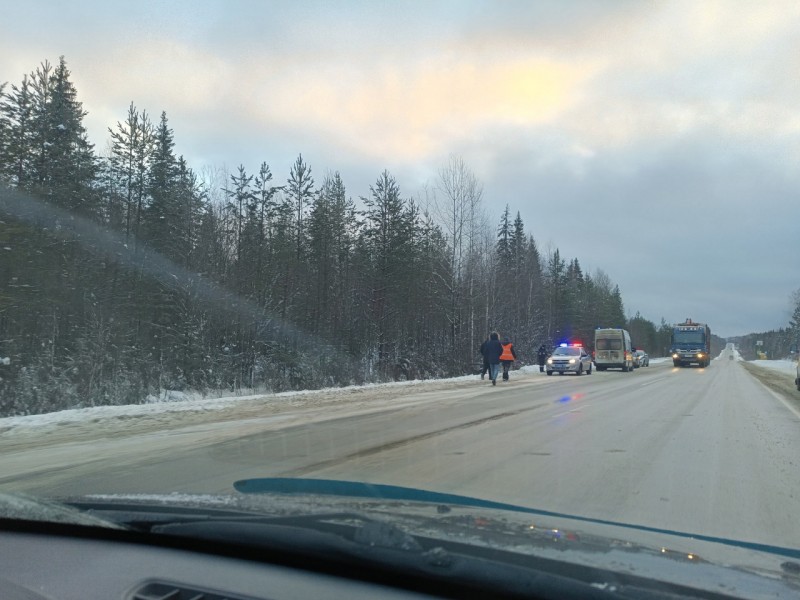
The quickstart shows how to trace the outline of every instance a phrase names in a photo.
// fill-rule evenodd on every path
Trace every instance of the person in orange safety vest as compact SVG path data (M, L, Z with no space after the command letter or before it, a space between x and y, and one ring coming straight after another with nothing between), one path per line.
M508 337L504 337L502 342L501 342L503 350L500 359L503 369L503 381L509 381L509 370L513 362L516 358L516 353L514 349L513 344Z

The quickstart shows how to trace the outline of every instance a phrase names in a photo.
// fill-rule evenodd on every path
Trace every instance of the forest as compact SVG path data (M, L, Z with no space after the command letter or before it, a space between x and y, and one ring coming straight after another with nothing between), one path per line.
M669 325L657 326L638 315L626 320L620 288L601 270L585 273L577 258L564 258L557 248L541 249L510 202L500 216L486 214L482 184L461 158L452 155L423 193L407 194L388 170L377 174L367 196L352 198L339 171L308 165L300 154L287 174L274 174L266 161L254 168L194 170L175 150L175 135L164 112L156 119L133 103L108 132L108 147L102 154L90 143L83 121L86 114L63 56L55 65L45 61L16 84L0 83L0 360L0 417L98 405L140 403L172 391L279 391L473 373L480 343L492 329L513 339L522 364L534 361L536 347L570 339L589 343L595 327L629 327L635 342L657 356L668 343Z

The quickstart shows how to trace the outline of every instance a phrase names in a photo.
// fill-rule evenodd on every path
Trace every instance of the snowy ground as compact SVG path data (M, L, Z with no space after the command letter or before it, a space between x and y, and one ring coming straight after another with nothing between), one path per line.
M163 401L152 400L146 404L113 406L101 406L67 410L44 414L0 418L0 434L18 433L28 430L54 429L59 427L111 421L129 422L133 419L148 420L174 418L180 420L193 421L192 416L206 417L211 413L218 413L223 419L225 413L234 411L239 415L257 411L258 416L326 406L357 403L366 396L373 398L396 395L398 391L416 388L431 390L475 381L476 376L472 375L438 380L418 380L302 391L295 391L271 394L232 395L223 397L205 398L198 394L166 394ZM523 367L516 372L522 373L534 373L533 367Z
M724 358L708 369L674 369L669 359L624 375L617 371L582 377L546 377L537 368L513 371L510 383L495 387L475 376L446 381L432 381L198 402L174 402L156 406L105 408L47 416L45 425L18 425L0 435L0 489L54 497L94 494L230 493L234 481L258 477L306 477L386 483L461 494L604 519L795 547L800 534L800 480L795 476L800 442L799 416L744 370L747 366L770 379L791 380L788 376ZM117 417L97 417L116 411Z
M451 378L432 380L417 380L315 390L295 391L271 394L234 395L210 398L195 394L176 392L162 394L161 401L150 396L147 403L138 405L100 406L66 410L43 414L0 418L0 434L27 429L118 419L122 420L140 417L155 417L169 413L202 413L219 412L254 404L264 408L270 405L280 412L295 407L322 406L330 403L332 398L351 398L369 391L388 393L399 388L418 387L428 389L476 381L475 374ZM539 372L538 365L520 367L513 372L532 376ZM653 358L650 364L658 364L670 360L666 358Z
M476 379L475 374L447 379L409 381L304 391L296 391L273 394L234 395L210 398L195 394L174 393L163 395L161 401L151 398L149 403L137 405L103 406L67 410L44 414L0 418L0 431L3 435L46 430L67 429L99 423L117 422L130 427L133 421L175 421L176 425L180 422L188 425L207 421L211 418L225 418L227 414L235 413L238 419L250 413L255 418L298 411L354 405L362 405L370 399L396 397L401 390L410 391L417 388L421 391L441 389L468 384ZM539 375L538 365L522 367L514 372L526 377ZM651 366L669 362L670 358L650 358ZM788 361L753 361L757 363L788 363Z
M797 362L788 360L755 360L749 362L757 366L766 368L790 374L790 375L795 376L797 366Z

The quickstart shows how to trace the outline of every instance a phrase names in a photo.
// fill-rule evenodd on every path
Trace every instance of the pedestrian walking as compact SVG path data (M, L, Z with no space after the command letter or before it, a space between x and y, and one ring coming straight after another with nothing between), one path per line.
M500 357L503 351L503 348L500 342L499 335L497 332L492 332L486 348L486 354L489 365L489 376L492 382L492 385L496 385L496 381L500 366Z
M516 357L516 353L514 349L513 344L508 337L505 336L501 344L502 350L500 357L500 360L502 364L503 374L503 381L509 381L509 371L512 364Z
M483 361L481 373L481 379L483 380L485 376L489 371L490 365L488 360L488 356L487 351L490 339L488 335L487 337L482 343L479 350Z
M540 372L544 372L545 368L545 363L548 356L548 351L544 344L541 344L537 352L537 360L540 370Z

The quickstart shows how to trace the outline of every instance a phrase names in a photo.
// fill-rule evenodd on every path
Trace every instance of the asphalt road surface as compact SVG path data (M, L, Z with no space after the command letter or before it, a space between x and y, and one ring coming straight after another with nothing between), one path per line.
M470 381L363 390L355 401L235 419L201 422L141 431L131 424L131 430L74 439L50 431L51 438L28 446L23 438L0 443L0 490L69 497L89 493L231 493L234 480L257 477L309 477L370 481L450 492L584 516L793 547L800 547L800 413L752 377L738 362L720 358L708 368L674 368L668 362L626 373L610 371L579 377L513 372L511 381L494 386L476 377Z

